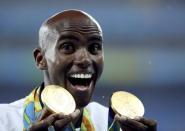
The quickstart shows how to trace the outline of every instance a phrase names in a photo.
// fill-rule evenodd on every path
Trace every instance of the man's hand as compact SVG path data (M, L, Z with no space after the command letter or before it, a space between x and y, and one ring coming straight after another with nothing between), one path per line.
M143 117L140 117L133 119L128 118L124 116L121 116L117 114L115 116L116 121L120 124L122 130L125 131L157 131L157 123L156 121L147 119Z
M51 126L53 126L54 127L56 131L60 131L66 127L64 126L66 126L76 118L79 117L80 113L80 111L81 110L77 109L72 113L69 115L63 115L62 113L58 113L52 114L45 108L44 108L41 115L38 120L38 121L34 123L30 126L29 131L48 131L48 127Z

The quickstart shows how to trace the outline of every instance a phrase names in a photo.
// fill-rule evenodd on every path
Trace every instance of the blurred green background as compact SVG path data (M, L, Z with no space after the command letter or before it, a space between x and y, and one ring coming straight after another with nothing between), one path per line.
M104 34L105 68L102 76L97 86L93 99L107 106L109 98L112 92L119 90L125 90L135 94L142 100L145 106L145 117L153 118L158 121L158 131L185 131L184 121L185 111L185 35L185 0L179 0L116 0L112 1L108 0L97 1L84 0L73 1L67 0L59 1L55 0L49 1L39 0L25 1L21 0L5 1L0 0L0 54L1 58L0 65L0 103L12 102L26 96L35 86L39 86L42 81L42 73L36 69L32 53L33 49L38 45L38 31L41 24L45 19L57 12L66 9L80 9L89 13L97 19L102 27Z

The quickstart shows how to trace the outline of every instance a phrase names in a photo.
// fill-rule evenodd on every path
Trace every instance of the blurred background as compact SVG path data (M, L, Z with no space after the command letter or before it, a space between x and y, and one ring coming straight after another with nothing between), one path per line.
M132 93L139 97L143 102L145 106L145 117L156 119L158 122L158 131L185 131L184 119L185 113L185 0L131 0L104 0L100 1L96 0L90 1L91 0L82 1L84 0L72 1L66 0L58 1L54 0L50 1L38 0L27 1L23 0L5 1L0 0L0 63L0 103L9 103L24 97L36 86L39 86L42 81L42 73L36 69L32 54L34 49L38 43L38 31L41 24L45 19L57 12L66 9L80 9L86 11L96 18L102 26L104 33L105 67L104 72L97 86L93 99L107 106L111 93L118 90L124 90Z

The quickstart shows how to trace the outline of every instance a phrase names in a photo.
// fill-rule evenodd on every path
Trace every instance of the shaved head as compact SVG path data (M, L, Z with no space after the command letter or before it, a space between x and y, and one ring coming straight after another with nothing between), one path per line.
M86 28L88 22L88 26L92 26L96 25L96 26L99 30L99 32L102 36L102 30L98 22L91 16L85 12L84 12L80 10L66 10L55 14L44 21L39 31L39 47L45 52L47 48L51 43L56 42L57 36L58 36L58 32L66 31L69 26L72 28L74 26L79 25L85 32Z

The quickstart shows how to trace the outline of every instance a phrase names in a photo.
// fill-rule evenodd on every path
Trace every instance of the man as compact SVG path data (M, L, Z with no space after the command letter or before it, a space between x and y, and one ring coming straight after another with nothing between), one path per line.
M73 130L92 131L106 131L110 125L108 123L109 117L109 113L108 109L97 103L89 103L97 81L102 74L104 61L103 52L103 39L101 27L93 17L83 11L77 10L67 10L52 16L42 24L39 33L39 47L34 50L34 56L38 69L43 70L44 81L40 87L34 89L26 98L9 105L5 105L2 107L12 113L6 114L6 113L1 117L6 117L6 120L0 121L3 125L2 129L11 130L23 130L22 129L31 131L64 130ZM69 115L64 115L61 113L52 113L44 106L40 97L43 89L48 85L58 85L68 90L74 98L77 106L75 111ZM109 130L118 130L120 129L128 131L156 131L156 122L152 120L148 120L144 118L140 118L130 119L116 114L115 119L119 125L115 125ZM20 117L23 117L23 125L21 124ZM23 106L24 102L24 110L19 109ZM70 126L73 122L74 127Z

